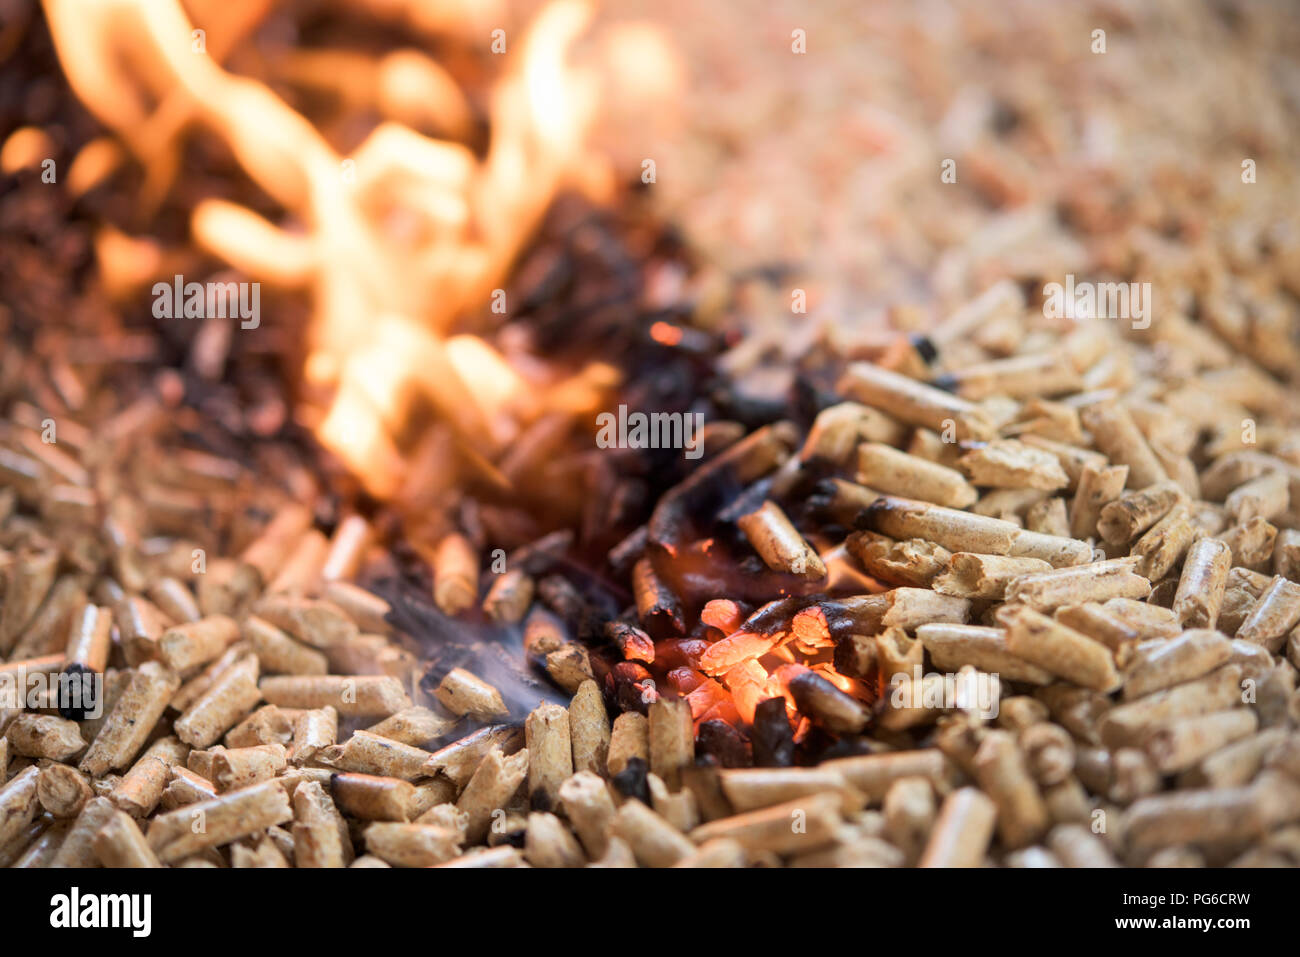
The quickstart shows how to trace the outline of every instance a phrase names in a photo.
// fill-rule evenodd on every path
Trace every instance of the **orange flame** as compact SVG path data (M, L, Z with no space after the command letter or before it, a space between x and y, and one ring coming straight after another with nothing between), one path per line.
M251 180L284 209L283 223L273 223L244 206L213 199L198 204L190 221L197 245L260 281L310 292L314 306L304 377L313 394L330 396L316 420L319 436L378 496L392 496L402 487L406 465L400 436L415 403L429 403L470 455L490 460L513 433L508 416L525 386L487 342L444 339L455 318L495 290L559 190L575 186L595 195L609 190L609 169L584 146L598 105L596 77L570 62L569 49L587 28L593 11L584 0L555 0L543 8L513 52L490 97L490 147L482 161L460 143L430 138L399 122L382 122L350 156L338 153L312 124L258 80L233 74L220 63L266 14L271 0L192 4L192 21L177 0L43 0L55 44L73 89L147 169L145 206L160 201L179 167L181 133L198 124L221 137ZM342 54L295 52L276 68L288 82L327 83L335 70L359 80L346 86L395 121L425 122L453 135L466 129L469 109L448 75L419 51L399 51L373 61ZM385 2L379 11L436 30L441 22L421 15L422 4Z

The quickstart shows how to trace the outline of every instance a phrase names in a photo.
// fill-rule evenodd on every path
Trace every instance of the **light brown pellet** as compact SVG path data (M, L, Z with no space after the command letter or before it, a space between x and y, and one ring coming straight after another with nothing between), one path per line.
M299 675L315 675L328 673L329 663L325 654L292 638L287 632L254 615L245 618L240 627L243 638L251 646L258 658L261 670L265 673Z
M1086 539L1101 535L1099 522L1103 509L1119 498L1128 478L1128 467L1123 465L1100 465L1090 462L1083 465L1071 505L1069 518L1071 536L1078 539Z
M494 747L499 747L504 754L512 754L524 746L524 734L522 726L510 725L495 725L480 729L434 752L428 763L430 772L451 781L459 787L463 787L471 778L483 757Z
M106 668L111 649L112 613L107 609L88 604L72 617L65 654L66 658L65 668L87 672L102 673Z
M573 767L576 772L589 771L601 775L605 775L611 735L611 728L603 697L595 681L584 681L571 701L568 710L569 727L572 744Z
M530 798L535 808L551 808L557 806L559 786L573 774L572 744L567 709L555 704L542 703L529 714L525 724L526 746L530 756L528 782Z
M1096 529L1103 540L1114 545L1122 545L1132 541L1160 520L1175 505L1185 500L1186 495L1175 482L1164 481L1126 493L1102 507Z
M173 735L156 740L133 765L110 796L111 803L135 818L145 818L157 807L170 780L173 767L184 764L190 748Z
M589 771L579 771L559 786L559 797L565 813L589 858L595 861L603 856L607 849L610 828L615 815L615 806L605 782L597 775Z
M327 746L317 752L315 760L341 770L401 779L411 781L430 775L426 764L432 756L428 751L363 731L356 731L343 744Z
M99 777L111 770L118 770L129 767L180 686L180 678L157 662L147 662L132 672L130 680L81 760L79 768L94 777Z
M481 721L490 721L507 716L509 712L498 690L487 682L463 668L453 668L443 679L436 690L436 696L441 704L455 715L469 715Z
M923 778L901 778L893 783L886 795L883 805L887 832L892 843L902 850L907 861L916 861L923 850L936 818L936 811L934 791L929 781Z
M213 759L211 779L220 792L231 791L273 778L287 766L286 749L282 744L275 743L241 748L222 749Z
M1155 692L1110 709L1101 719L1099 727L1102 738L1110 747L1140 743L1149 729L1164 721L1227 709L1241 702L1241 686L1242 670L1239 665L1229 662L1201 678Z
M51 764L41 770L37 781L36 794L42 808L56 819L74 819L94 794L93 790L83 774L74 768L61 764Z
M807 580L816 580L826 576L826 568L817 552L803 537L778 505L769 499L759 509L737 519L737 524L767 566L771 569L799 576Z
M293 793L292 802L294 822L292 828L295 867L318 868L341 868L347 866L351 848L347 836L346 825L325 788L319 782L304 782Z
M157 606L170 618L176 622L196 622L201 616L201 612L189 587L175 577L163 577L148 588L148 595Z
M1123 658L1125 674L1124 699L1131 700L1205 675L1227 661L1231 653L1231 645L1225 635L1211 629L1191 629L1174 639L1145 643L1131 647Z
M1115 666L1111 651L1104 645L1062 623L1026 607L1002 606L997 615L998 622L1007 629L1007 647L1014 654L1080 686L1102 692L1114 691L1121 685L1121 678Z
M1227 744L1254 733L1258 727L1258 720L1254 712L1248 709L1239 708L1202 715L1177 718L1154 728L1146 739L1145 748L1159 771L1165 774L1177 773L1188 769Z
M987 439L992 437L994 427L986 414L975 404L944 391L875 365L867 363L853 363L836 384L839 392L868 406L879 409L899 421L941 433L951 425L957 439Z
M1087 406L1080 413L1083 424L1092 434L1094 443L1115 464L1126 465L1129 469L1129 486L1140 489L1167 479L1167 474L1126 408L1118 402L1106 401Z
M500 814L523 782L528 773L529 755L526 749L507 757L502 754L501 748L493 746L481 760L457 802L457 807L468 815L465 836L467 842L474 844L482 841L496 816Z
M1034 573L1051 571L1052 567L1049 563L1040 559L1020 557L1012 557L961 552L951 556L947 571L932 580L932 588L942 594L966 598L1002 599L1009 584L1018 577Z
M857 482L887 494L905 494L912 498L954 508L966 508L976 501L978 493L960 472L879 443L864 443L859 448Z
M1175 791L1143 798L1128 809L1123 824L1126 840L1137 850L1187 844L1211 844L1221 841L1249 840L1262 834L1270 824L1259 790L1253 787L1205 790L1189 790Z
M1012 439L999 439L980 445L961 457L959 463L974 484L984 487L1054 491L1066 487L1070 481L1055 456L1039 448ZM968 503L940 503L961 508ZM902 488L899 493L914 494Z
M1286 639L1287 634L1300 622L1300 585L1280 576L1276 576L1260 596L1258 602L1237 631L1236 637L1264 647L1276 655Z
M460 854L461 834L457 831L439 826L408 823L381 823L369 824L364 833L365 844L368 852L394 867L429 867L453 860Z
M615 815L611 836L626 844L640 866L653 868L673 866L694 852L695 846L692 841L675 828L661 816L637 800L626 800ZM615 846L611 840L607 853Z
M587 862L581 846L574 836L555 815L543 812L533 812L528 815L524 856L533 867L546 868L565 868L580 867Z
M885 753L843 758L823 762L819 767L840 774L851 787L873 800L883 799L893 781L903 777L919 776L928 779L940 794L946 794L949 789L947 760L941 751L932 749Z
M76 722L49 715L28 712L18 715L9 725L5 733L14 754L63 762L87 747Z
M1225 543L1217 539L1206 537L1198 540L1188 549L1172 608L1184 628L1211 628L1215 627L1223 600L1231 563L1231 551Z
M217 742L223 734L238 723L262 698L257 682L258 666L256 656L246 655L223 671L212 684L174 723L173 729L177 737L194 748L206 748Z
M937 868L976 867L981 866L993 835L998 809L991 799L975 788L968 787L953 791L945 800L919 863L920 867Z
M321 708L304 710L299 713L294 723L293 739L289 754L289 762L295 765L302 765L314 760L319 751L336 743L338 731L338 713L332 706Z
M517 623L522 620L532 602L535 589L534 579L520 568L508 570L495 578L483 602L483 610L489 619L501 623Z
M149 845L163 863L173 863L212 847L217 847L292 819L292 811L285 790L273 779L221 795L212 799L176 809L153 819L146 834Z
M30 766L21 771L0 788L0 847L4 847L17 837L40 813L41 807L37 794L40 771L36 766Z
M1190 512L1187 504L1176 504L1132 546L1130 554L1139 558L1136 569L1139 574L1153 581L1163 578L1181 559L1198 535L1198 529L1190 522Z
M267 744L277 743L287 746L292 740L294 724L294 712L283 710L274 705L265 705L254 711L240 722L224 736L225 747L235 748L250 747Z
M1025 526L1029 531L1059 538L1070 538L1071 534L1065 499L1058 497L1051 497L1040 501L1029 507L1025 514Z
M1116 559L1020 575L1007 584L1004 597L1007 602L1018 602L1040 611L1051 611L1063 605L1076 602L1102 602L1116 597L1138 599L1145 598L1151 591L1150 581L1134 572L1134 562L1130 559Z
M615 718L612 727L607 766L610 775L616 775L625 769L629 760L634 757L649 762L650 757L648 720L645 716L633 711L626 711Z
M1049 824L1048 812L1024 755L1011 732L988 731L974 757L974 770L981 789L992 798L998 809L997 827L1002 843L1010 849L1025 847L1038 841L1046 831Z
M661 697L650 705L648 723L648 741L650 770L662 779L672 792L681 787L681 770L694 762L694 733L690 704L684 699L671 700Z
M346 814L368 821L384 821L405 822L411 820L417 789L410 783L397 778L354 773L335 773L330 779L332 797L339 808Z
M162 866L134 819L120 810L114 810L93 840L93 850L105 868L157 868Z
M173 671L180 672L216 659L239 637L239 626L234 620L224 615L216 615L183 623L166 629L158 639L157 648L158 659Z
M1234 489L1225 500L1225 507L1238 523L1243 523L1255 518L1272 519L1286 511L1290 502L1288 477L1281 469L1266 473Z
M412 746L423 748L433 741L443 736L455 726L456 722L454 718L443 715L423 706L416 706L391 715L378 723L367 729L371 733Z
M916 634L935 668L954 673L968 664L988 674L998 674L1004 679L1042 685L1050 683L1054 678L1050 672L1014 654L1007 645L1006 632L1002 629L969 625L947 624L930 624L917 627Z
M306 709L334 708L340 716L389 716L412 706L411 702L399 681L393 677L376 675L315 675L311 676L275 676L263 678L260 683L260 694L269 702L285 708Z
M454 532L443 537L437 545L432 560L434 575L434 599L439 608L448 615L456 615L472 606L478 599L479 560L476 551L464 535Z

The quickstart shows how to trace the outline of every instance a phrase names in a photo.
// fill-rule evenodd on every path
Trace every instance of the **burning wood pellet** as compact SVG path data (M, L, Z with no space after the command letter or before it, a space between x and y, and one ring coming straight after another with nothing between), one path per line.
M738 524L751 544L769 568L811 580L819 579L825 576L826 568L819 555L797 530L777 504L767 500L757 510L739 518Z

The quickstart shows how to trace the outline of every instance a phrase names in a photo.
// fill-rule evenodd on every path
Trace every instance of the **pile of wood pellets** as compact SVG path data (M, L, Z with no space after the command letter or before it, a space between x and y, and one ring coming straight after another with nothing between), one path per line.
M544 700L519 725L491 682L460 666L428 682L383 599L351 582L374 540L369 522L353 514L324 534L305 505L283 501L232 556L209 555L181 533L140 535L115 508L98 520L95 492L120 462L102 446L152 418L133 407L56 445L23 438L17 425L3 454L3 591L0 679L0 862L10 866L1105 866L1293 865L1300 859L1300 534L1296 521L1300 459L1283 386L1193 323L1171 319L1131 332L1110 319L1044 319L1013 284L999 284L885 363L849 362L803 438L789 421L763 427L711 453L686 485L696 492L723 478L752 508L723 510L768 570L806 587L755 607L718 594L696 616L676 588L670 532L683 496L669 491L635 547L635 609L606 629L630 665L674 649L691 664L611 722L607 701L620 701L618 668L597 676L584 649L550 677L573 695L568 707ZM495 579L455 534L434 555L434 599L457 610L482 600L496 618L528 622L527 651L551 657L576 645L534 601L531 576L517 568ZM175 514L183 501L219 501L248 476L221 458L172 449L144 514L148 531L187 527ZM729 696L745 758L725 761L696 734L701 722L724 714L718 695ZM1021 350L956 365L964 344L1010 323ZM854 746L808 765L795 763L816 737ZM787 748L761 737L789 719ZM695 644L653 636L683 626ZM963 697L959 677L993 694ZM67 700L88 677L92 693Z
M882 156L891 189L855 191L860 204L903 198L834 229L844 245L828 261L884 290L878 329L847 314L792 315L785 280L760 269L754 308L731 287L679 303L687 268L666 256L647 266L596 230L539 255L533 308L556 312L549 342L602 343L562 295L591 279L582 249L634 278L612 301L615 318L654 307L660 347L692 354L672 377L706 418L700 460L594 449L584 423L542 414L509 453L494 500L456 476L438 447L417 465L417 510L335 498L292 418L276 362L294 353L290 328L270 323L254 338L211 323L179 362L180 327L120 329L97 292L69 303L69 291L92 271L84 210L132 203L112 188L73 203L34 179L1 194L0 273L8 280L0 394L0 867L1137 867L1300 866L1300 403L1300 234L1289 219L1291 115L1270 70L1244 70L1271 22L1225 9L1195 58L1124 10L1105 10L1113 53L1090 53L1091 9L1046 34L993 33L982 43L907 27L899 56L867 57L902 93L896 109L859 116L857 140L928 144ZM373 568L399 569L414 552L438 627L424 634L396 594L375 592ZM994 63L1033 56L1059 84L1013 82L967 99L957 89ZM1141 97L1069 114L1065 107L1138 75L1142 91L1163 62L1159 120ZM1074 273L1099 294L1066 314L1045 307L1047 282L1072 285ZM758 224L751 187L727 193L702 177L717 210ZM941 101L960 176L950 184L935 175L950 143L929 141ZM506 686L484 646L515 656L533 682ZM728 169L770 176L773 162L735 162L732 148L716 151ZM1184 139L1152 144L1176 118L1194 127ZM182 189L220 195L207 175L182 178ZM748 111L701 109L709 127ZM701 329L732 346L716 363ZM774 121L774 142L808 144ZM1207 58L1238 51L1232 74ZM40 123L44 93L18 122ZM1242 177L1246 156L1258 158L1259 182ZM801 204L822 216L839 195ZM1235 127L1243 98L1258 115ZM803 117L838 132L839 117ZM934 109L912 110L919 89Z

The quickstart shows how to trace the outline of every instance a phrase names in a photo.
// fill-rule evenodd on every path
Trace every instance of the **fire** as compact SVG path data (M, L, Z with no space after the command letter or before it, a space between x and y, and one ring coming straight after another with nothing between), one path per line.
M275 223L242 205L216 199L203 200L192 212L191 228L198 246L261 282L310 294L313 307L302 374L310 407L299 414L376 496L393 497L404 485L414 438L406 432L419 407L431 407L466 457L487 463L542 409L523 398L540 383L582 411L593 403L592 383L609 386L607 369L588 371L574 386L526 380L486 339L448 336L457 317L488 302L556 195L565 188L605 197L612 181L608 164L585 146L599 104L595 71L572 63L571 49L591 23L592 7L581 0L555 0L542 8L521 39L510 38L505 67L490 92L488 149L481 158L460 142L424 135L415 124L460 137L470 130L472 113L450 74L418 50L401 50L375 58L335 51L292 51L267 67L277 81L334 90L388 118L345 156L321 132L260 80L232 73L221 64L269 13L270 0L230 4L168 0L44 0L57 50L75 92L146 169L145 212L160 202L179 168L182 136L195 126L220 137L250 179L284 210ZM151 263L120 236L100 247L117 256L100 264L128 277L112 289L133 284ZM375 3L376 12L436 33L449 26L419 4ZM98 143L94 157L81 158L82 180L98 181L118 158Z
M253 65L261 76L241 75L226 65L272 9L271 0L223 3L207 0L43 0L56 46L74 91L117 138L95 140L73 162L74 189L89 190L131 156L147 171L140 212L146 221L165 197L179 171L183 138L197 129L220 138L250 181L280 208L274 217L227 199L206 198L191 211L191 232L199 248L270 287L309 294L313 313L305 335L298 420L312 427L373 495L408 506L411 515L473 481L509 492L578 418L599 408L619 379L615 368L599 361L563 373L517 347L509 337L457 331L456 322L500 299L511 266L559 192L573 188L599 199L611 193L611 166L588 146L605 84L645 113L677 91L681 78L666 44L645 25L613 29L603 52L604 76L578 62L573 49L588 31L594 12L586 0L550 0L509 48L486 99L489 133L485 152L471 150L475 110L449 70L415 47L372 55L346 50L286 50ZM843 693L868 702L872 693L831 666L827 621L810 611L776 632L746 632L737 602L712 602L703 619L716 634L713 644L685 640L665 679L691 706L695 722L752 723L762 701L784 699L789 717L799 720L791 681L814 676ZM96 245L107 291L123 298L177 259L158 241L104 227ZM351 110L380 118L362 141L347 153L274 91L271 84L331 95ZM446 35L454 24L490 24L487 6L444 21L416 1L368 0L360 6L426 34ZM715 577L715 543L662 543L681 575L716 584L723 594L733 582ZM45 150L35 131L10 139L3 166L25 165ZM682 342L683 328L661 320L648 333L668 347Z

